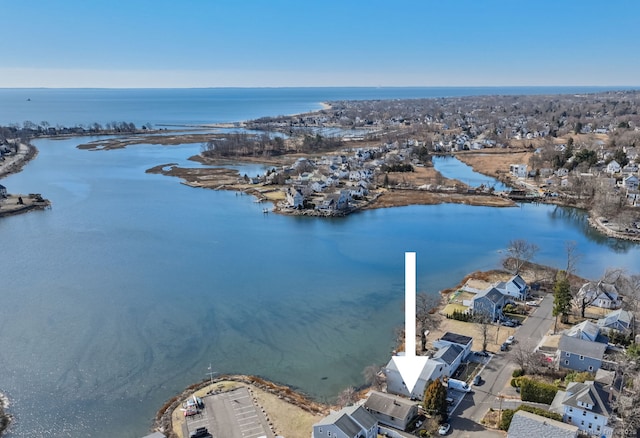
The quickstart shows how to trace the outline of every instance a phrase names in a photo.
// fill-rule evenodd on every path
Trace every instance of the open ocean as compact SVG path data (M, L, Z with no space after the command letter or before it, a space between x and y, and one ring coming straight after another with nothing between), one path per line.
M140 437L146 434L158 407L191 383L206 378L209 364L218 372L254 374L291 385L321 401L330 401L344 388L363 384L362 371L367 365L387 363L393 344L393 328L403 325L404 251L417 251L418 289L434 293L452 286L472 270L497 268L508 240L524 238L541 247L535 261L562 267L565 241L575 240L582 255L579 273L592 279L609 267L623 267L631 273L640 273L640 246L607 238L588 228L583 212L546 205L527 205L504 209L458 205L416 206L368 211L337 219L264 215L251 196L186 187L174 178L144 173L147 168L170 162L186 163L189 156L199 152L200 145L138 145L111 151L88 151L75 148L86 139L37 139L38 156L21 171L0 181L12 193L41 193L53 202L53 209L0 219L0 391L8 395L16 420L9 437ZM187 125L225 122L314 110L328 100L412 98L488 94L541 94L597 92L603 88L383 88L112 90L0 89L0 124L31 122L65 126L116 121L158 125ZM445 162L449 177L468 171ZM262 167L237 165L243 172L256 173Z

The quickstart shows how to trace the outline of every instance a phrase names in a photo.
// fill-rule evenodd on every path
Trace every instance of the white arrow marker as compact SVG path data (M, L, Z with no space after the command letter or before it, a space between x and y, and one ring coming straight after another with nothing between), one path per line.
M428 359L426 356L416 356L416 252L407 252L405 255L405 356L395 356L392 358L410 394L411 394Z

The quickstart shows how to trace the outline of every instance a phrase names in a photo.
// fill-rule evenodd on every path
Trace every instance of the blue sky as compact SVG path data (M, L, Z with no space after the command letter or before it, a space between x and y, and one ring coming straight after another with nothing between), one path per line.
M252 0L115 1L97 0L0 0L1 23L0 28L0 87L182 87L389 86L609 85L640 86L640 3L636 0L589 1L447 0L381 1L318 0L314 1Z

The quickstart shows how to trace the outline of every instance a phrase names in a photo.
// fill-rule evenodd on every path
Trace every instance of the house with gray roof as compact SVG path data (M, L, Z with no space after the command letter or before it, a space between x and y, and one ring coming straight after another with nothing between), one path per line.
M456 345L462 347L463 351L462 360L466 359L471 350L473 342L473 338L468 336L455 333L451 332L447 332L438 339L432 342L434 347L439 350L445 349L447 347L452 345ZM438 357L437 353L434 357Z
M588 341L595 342L608 343L608 338L600 333L600 327L592 322L587 320L586 320L581 323L574 326L564 331L565 335L575 338L582 339Z
M576 438L578 434L578 427L521 410L516 412L513 416L510 426L507 433L507 438L531 438L534 431L536 438Z
M502 309L508 301L508 297L499 290L494 287L490 287L472 297L471 309L474 314L486 314L494 321L498 319L502 316Z
M601 282L588 282L582 286L578 293L578 298L591 305L608 309L615 309L620 308L622 304L622 300L615 285Z
M404 398L385 393L377 392L373 391L363 406L377 419L379 424L389 426L404 431L418 415L418 405Z
M386 377L388 393L400 395L415 400L422 400L425 389L430 382L438 379L442 380L443 376L449 376L453 373L449 371L449 366L442 360L429 358L426 362L411 393L405 384L393 358L392 358L383 370Z
M583 383L573 382L569 384L566 391L558 391L549 409L552 412L558 413L563 416L563 422L577 426L583 432L591 436L602 436L611 437L613 432L612 428L608 426L609 418L612 414L610 401L611 397L609 392L606 391L604 386L594 381L586 381Z
M349 406L337 411L331 412L328 416L313 425L313 429L312 438L324 438L328 437L337 438L377 438L378 423L375 417L362 406Z
M607 344L571 337L563 334L560 339L556 355L556 360L559 367L571 369L578 371L584 371L595 372L601 367Z
M609 313L605 317L598 320L597 325L604 330L615 330L622 333L628 333L632 329L635 322L633 313L622 309L618 309Z
M500 282L495 284L494 287L504 294L515 298L519 300L524 300L527 298L529 291L529 287L524 279L519 275L515 275L510 279L506 282Z

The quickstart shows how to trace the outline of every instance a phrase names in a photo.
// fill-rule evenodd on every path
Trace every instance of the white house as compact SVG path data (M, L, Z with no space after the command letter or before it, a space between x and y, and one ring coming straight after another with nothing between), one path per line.
M286 195L287 205L293 208L302 208L304 204L304 195L297 189L292 187L288 187L286 191Z
M620 308L622 304L622 300L617 291L615 285L601 282L588 282L582 286L578 293L579 298L589 304L595 306L608 309L615 309Z
M529 290L528 286L524 279L520 275L516 275L506 282L501 282L494 284L494 287L504 294L504 295L508 295L520 300L526 300Z
M473 343L473 338L468 336L455 333L451 332L446 332L442 337L434 341L433 342L433 346L439 350L443 349L451 345L456 345L462 347L462 361L469 355L471 351L471 347Z
M443 377L449 375L449 366L443 361L431 358L427 360L412 391L409 391L398 370L393 357L383 370L386 377L388 393L400 395L415 400L420 400L424 397L424 392L429 382L438 379L443 379Z
M619 163L617 161L613 160L607 164L606 168L606 172L610 174L618 173L621 171L621 167Z
M374 416L362 406L350 406L337 411L332 412L326 417L313 425L312 438L376 438L378 430L378 423Z
M609 394L602 385L593 381L586 381L583 383L573 382L569 384L566 391L558 391L549 409L551 412L555 412L563 416L563 422L577 426L583 432L589 435L601 437L602 436L611 437L613 433L612 427L607 426L612 410L609 401Z
M511 164L510 167L510 172L513 176L521 178L525 178L527 175L527 165L525 164Z

